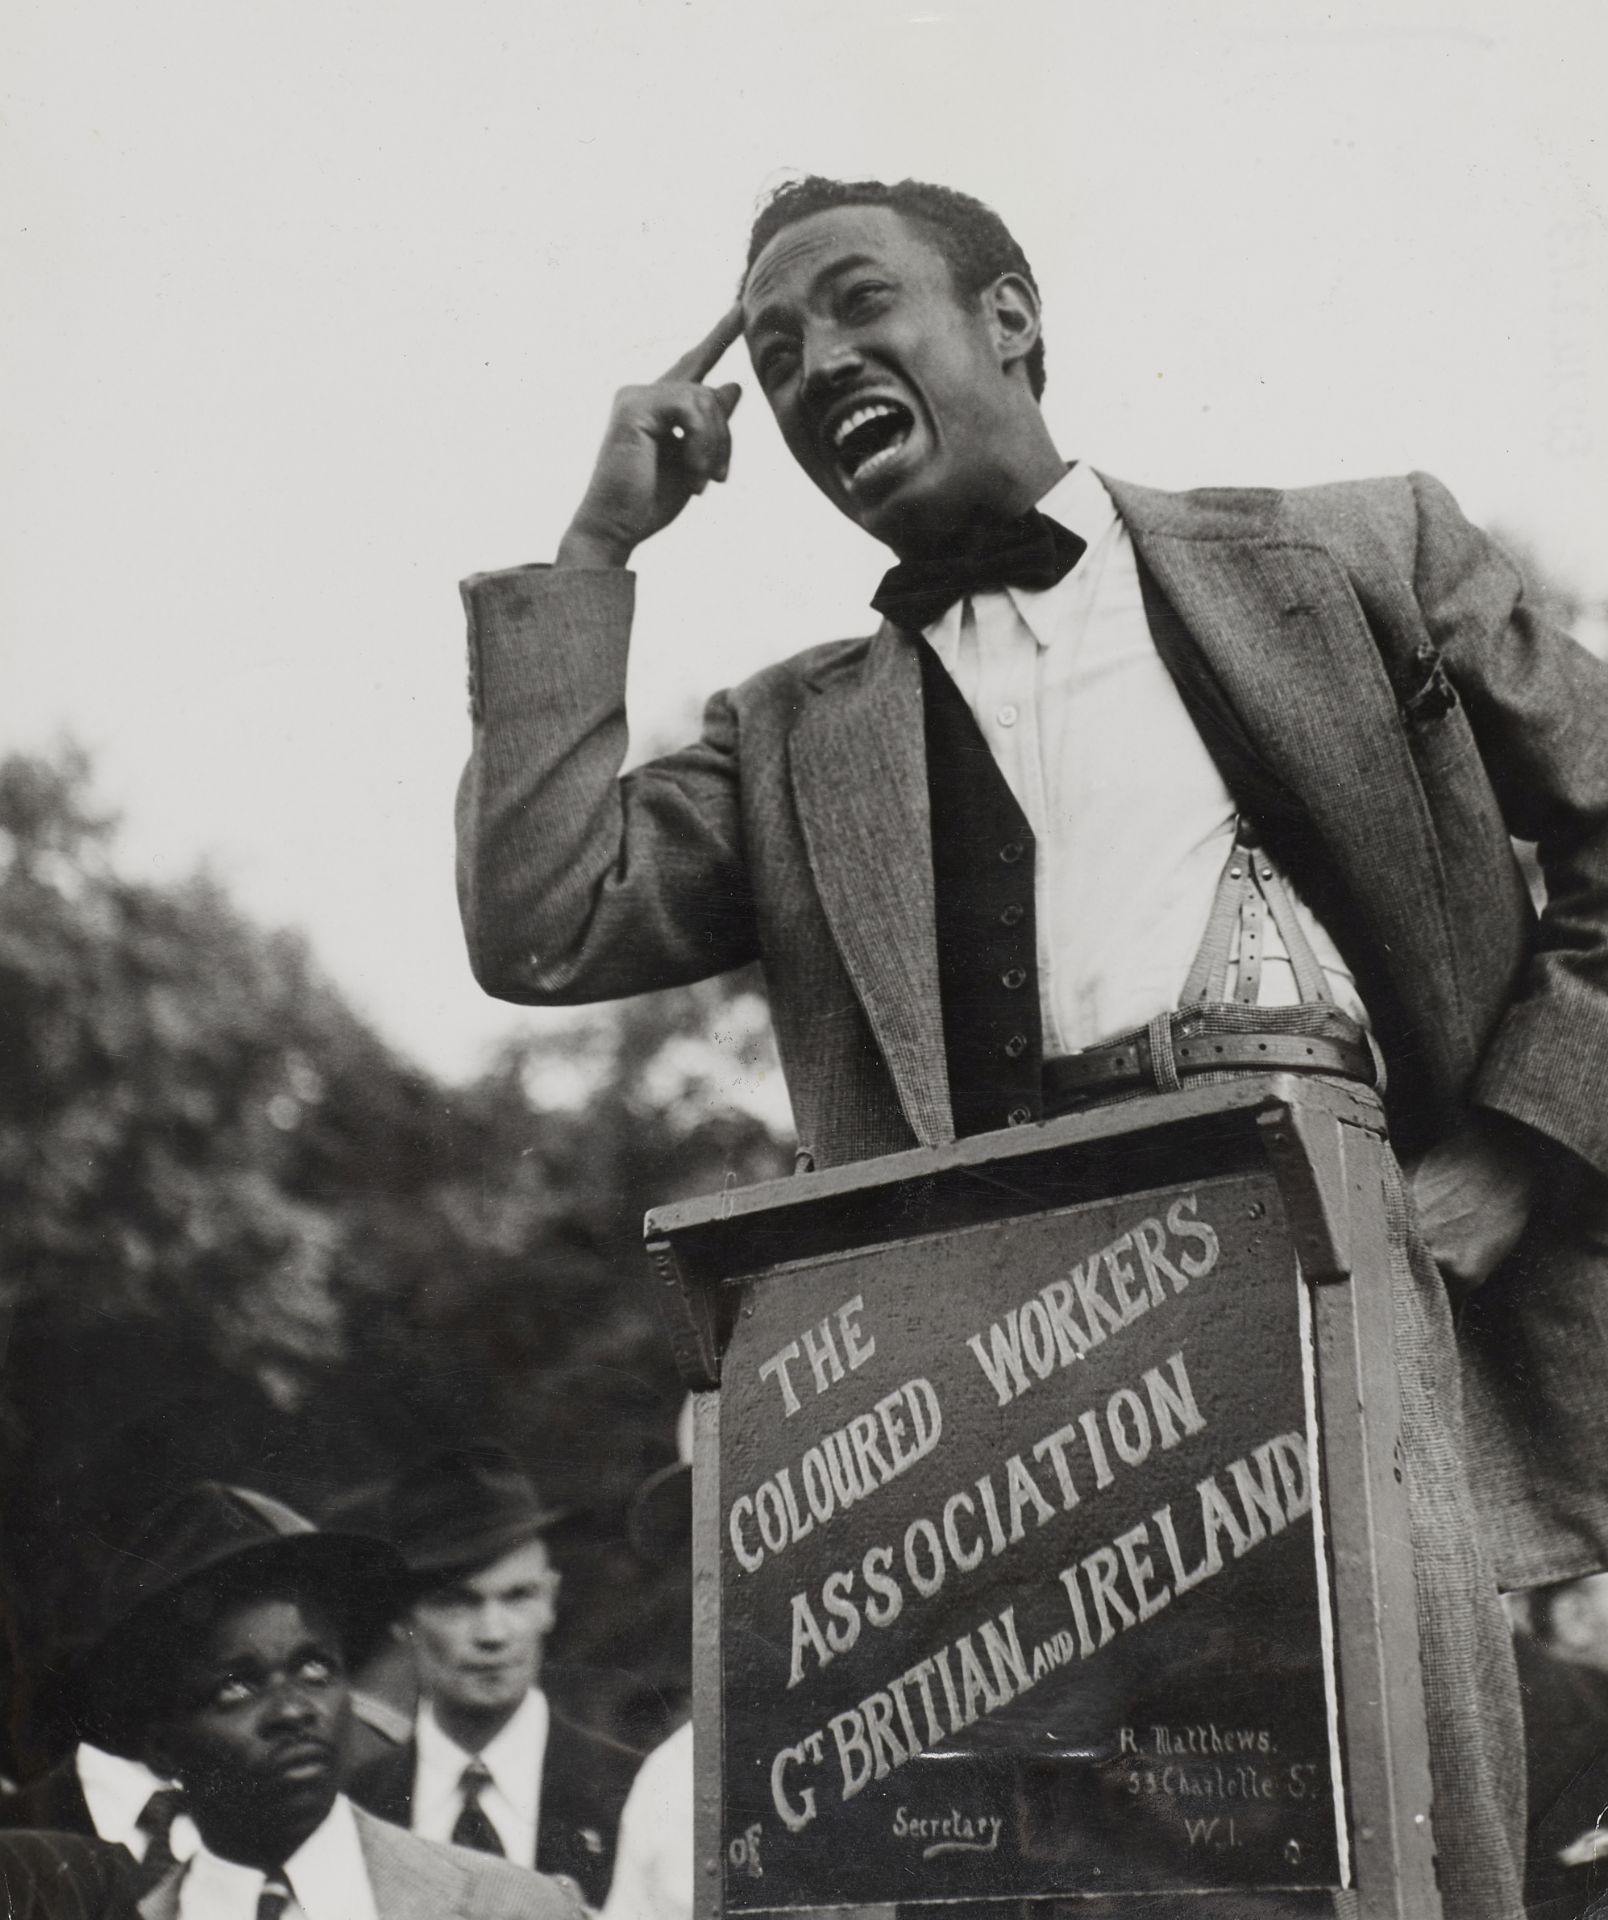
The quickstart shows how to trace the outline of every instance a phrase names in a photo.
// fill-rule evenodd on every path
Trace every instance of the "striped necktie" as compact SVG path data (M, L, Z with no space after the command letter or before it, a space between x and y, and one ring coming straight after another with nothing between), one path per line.
M502 1840L480 1802L480 1795L493 1781L491 1773L479 1756L470 1759L460 1778L462 1806L451 1835L453 1843L481 1852L501 1856L506 1853Z
M176 1864L171 1837L173 1822L183 1808L183 1795L176 1787L161 1787L151 1793L135 1822L136 1828L147 1836L146 1850L136 1868L135 1879L140 1897L158 1884Z
M260 1892L256 1910L256 1920L280 1920L292 1903L293 1893L283 1868L272 1872L268 1875Z

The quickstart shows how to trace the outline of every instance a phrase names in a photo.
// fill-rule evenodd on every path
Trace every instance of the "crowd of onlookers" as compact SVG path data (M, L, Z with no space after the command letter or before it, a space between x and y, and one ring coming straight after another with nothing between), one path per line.
M59 1678L57 1710L76 1741L45 1774L0 1793L0 1912L77 1920L560 1920L589 1908L619 1920L689 1920L692 1876L690 1734L683 1729L648 1758L591 1726L543 1687L543 1654L562 1600L549 1535L560 1520L514 1457L496 1444L447 1447L340 1504L321 1527L254 1489L202 1481L166 1500L112 1558L95 1637ZM678 1526L685 1516L685 1469L654 1478Z
M321 1528L261 1492L204 1481L166 1501L112 1559L97 1636L58 1678L58 1708L76 1743L43 1775L0 1792L0 1883L6 1916L96 1920L565 1920L587 1908L610 1920L691 1920L693 1871L691 1726L685 1722L648 1756L601 1732L543 1688L543 1655L562 1600L549 1535L560 1520L510 1453L492 1444L449 1447L339 1504ZM1608 1912L1608 1573L1510 1597L1527 1720L1530 1823L1529 1913L1538 1920ZM686 1434L681 1464L650 1482L638 1520L686 1543Z

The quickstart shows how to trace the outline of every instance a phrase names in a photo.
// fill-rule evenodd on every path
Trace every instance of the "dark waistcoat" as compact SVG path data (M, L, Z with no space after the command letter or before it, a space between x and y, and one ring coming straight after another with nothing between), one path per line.
M961 693L930 646L920 642L942 1022L955 1128L961 1137L1040 1119L1042 1046L1034 898L1036 851L1034 835Z

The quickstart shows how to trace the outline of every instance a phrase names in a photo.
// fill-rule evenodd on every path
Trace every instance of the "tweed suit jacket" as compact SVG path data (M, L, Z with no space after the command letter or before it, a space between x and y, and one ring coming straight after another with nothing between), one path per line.
M1284 491L1244 488L1168 494L1106 478L1140 560L1211 668L1260 759L1299 800L1406 1017L1411 1071L1445 1114L1470 1100L1518 1119L1608 1175L1608 1104L1598 1092L1608 1055L1608 670L1538 616L1513 565L1429 475ZM626 744L623 690L634 586L628 573L520 569L467 580L474 746L459 794L459 895L472 967L486 991L521 1003L576 1003L684 983L761 958L801 1141L820 1166L953 1138L940 1008L919 663L912 640L893 629L798 654L710 701L698 743L617 779ZM1574 1461L1608 1457L1598 1375L1608 1344L1599 1225L1572 1222L1567 1282L1488 1287L1467 1333L1475 1484L1495 1507L1493 1558L1512 1584L1580 1571L1608 1549L1608 1497L1579 1487ZM1549 899L1537 923L1511 840L1536 842ZM1513 1339L1526 1340L1523 1395L1515 1399ZM1518 1325L1540 1299L1545 1325Z
M354 1808L354 1814L379 1920L581 1920L584 1910L575 1895L552 1881L506 1862L453 1846L424 1840ZM140 1920L177 1920L183 1867L176 1867L138 1902Z

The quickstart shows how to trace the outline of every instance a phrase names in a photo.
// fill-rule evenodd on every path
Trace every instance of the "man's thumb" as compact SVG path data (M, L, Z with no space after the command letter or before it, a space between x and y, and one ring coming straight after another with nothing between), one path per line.
M743 391L738 383L732 382L715 387L713 391L724 415L729 419L735 410Z

